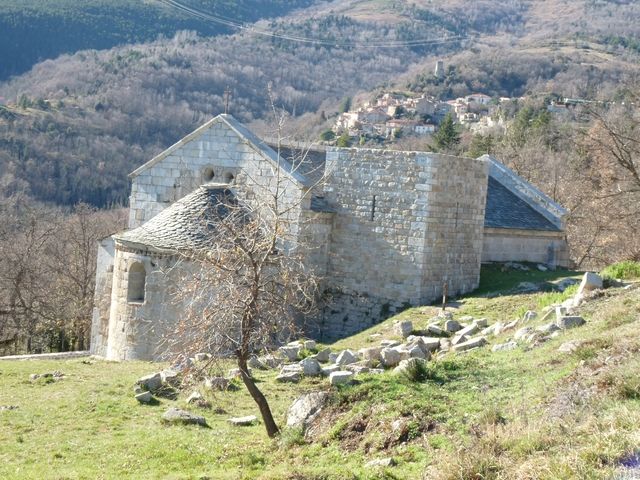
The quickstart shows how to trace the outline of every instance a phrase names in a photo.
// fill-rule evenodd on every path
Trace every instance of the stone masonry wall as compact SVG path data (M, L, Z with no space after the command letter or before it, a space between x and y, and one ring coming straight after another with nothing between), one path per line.
M124 251L118 248L115 255L113 285L111 300L108 345L106 358L116 360L161 360L168 350L168 346L165 341L177 319L179 309L171 295L171 285L178 273L175 269L176 261L175 257L156 257L139 253ZM128 302L128 271L132 264L137 262L143 263L146 272L145 297L143 302Z
M328 282L331 286L335 305L324 310L323 329L328 332L350 333L379 321L383 316L405 306L431 302L441 295L443 282L448 280L451 293L469 291L478 286L481 255L488 166L486 162L419 152L395 152L359 149L331 149L327 154L328 181L325 189L327 201L336 209L328 258Z
M546 264L553 266L568 267L570 262L567 242L563 232L553 232L507 229L485 228L482 262L522 261Z
M109 237L98 242L97 260L96 269L96 283L92 319L90 349L91 354L106 357L109 326L110 309L112 290L112 284L114 264L115 247L113 239Z

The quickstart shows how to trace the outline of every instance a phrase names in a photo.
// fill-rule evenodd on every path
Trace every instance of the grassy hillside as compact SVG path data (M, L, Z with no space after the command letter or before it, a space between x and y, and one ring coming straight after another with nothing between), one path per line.
M61 54L90 49L106 49L120 44L150 41L161 35L170 36L181 30L192 30L206 36L230 32L229 27L190 16L157 0L84 0L80 2L69 0L8 0L0 3L0 80L26 71L39 61L56 57ZM240 22L253 22L261 18L278 17L293 9L308 6L314 0L280 0L276 1L254 0L185 0L183 4Z
M285 431L278 441L269 441L261 425L235 429L226 423L227 417L258 413L244 390L209 395L213 406L223 410L195 410L206 417L211 429L162 426L159 418L169 405L183 406L190 389L176 401L162 400L158 406L137 406L131 388L137 377L158 369L158 365L136 362L124 364L75 360L64 362L0 362L0 406L16 405L18 409L0 411L0 478L63 478L368 479L421 478L448 479L607 479L626 462L631 464L640 438L640 383L638 377L640 342L635 333L640 326L640 296L636 288L609 290L580 309L588 323L540 345L522 345L514 351L492 353L488 347L459 355L449 354L431 362L426 377L416 383L388 372L375 376L360 376L356 385L330 390L326 380L305 379L298 385L275 384L275 372L255 373L282 425L287 407L301 392L329 390L332 399L307 440L296 431ZM537 308L559 299L554 293L464 297L455 311L456 318L468 314L506 321L520 315L523 309ZM373 332L390 339L394 318L332 347L338 348L374 345ZM436 309L425 307L404 311L399 318L411 318L417 328L425 327ZM29 381L29 374L60 370L66 376L57 382ZM491 272L489 276L497 283L514 285L521 281L521 274ZM365 467L366 461L393 456L398 466L385 468ZM556 281L572 272L536 274L534 281ZM574 353L558 353L558 346L573 339L580 343ZM513 332L497 337L492 343L504 342Z

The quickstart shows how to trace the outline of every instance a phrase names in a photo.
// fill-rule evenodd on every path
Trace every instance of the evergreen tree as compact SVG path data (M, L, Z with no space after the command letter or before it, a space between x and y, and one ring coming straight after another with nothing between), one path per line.
M448 113L445 117L438 130L433 137L434 143L438 150L445 151L449 151L459 144L460 140L460 135L453 120L452 114Z

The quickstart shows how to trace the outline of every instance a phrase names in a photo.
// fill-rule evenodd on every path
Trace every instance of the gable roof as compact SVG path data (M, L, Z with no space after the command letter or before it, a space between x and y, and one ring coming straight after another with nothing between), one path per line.
M199 138L207 131L215 125L219 124L223 124L233 131L244 143L253 149L265 159L271 162L274 166L279 167L292 179L297 183L306 187L311 186L312 182L306 177L293 165L285 158L281 157L268 145L230 115L226 114L221 114L207 122L146 163L129 174L129 178L133 178L155 165L174 152L185 145Z
M562 231L559 228L493 177L489 176L487 194L484 226L492 228L537 230L542 231Z

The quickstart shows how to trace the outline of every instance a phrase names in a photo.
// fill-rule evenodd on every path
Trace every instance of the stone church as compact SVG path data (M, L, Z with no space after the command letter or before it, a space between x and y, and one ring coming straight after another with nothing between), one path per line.
M182 310L168 295L171 267L177 260L177 251L197 245L199 216L228 192L249 203L260 204L259 190L269 189L275 173L286 179L284 198L293 205L292 214L299 225L295 233L315 246L307 261L323 280L323 288L330 293L331 303L325 306L308 334L325 341L365 329L403 308L432 302L440 297L446 281L451 295L467 293L478 287L481 261L528 261L563 267L568 261L563 208L489 155L474 159L423 152L407 152L353 148L316 147L297 157L295 146L275 149L229 115L219 115L131 173L131 187L129 229L102 240L99 245L91 344L91 353L115 360L163 358L163 339Z

